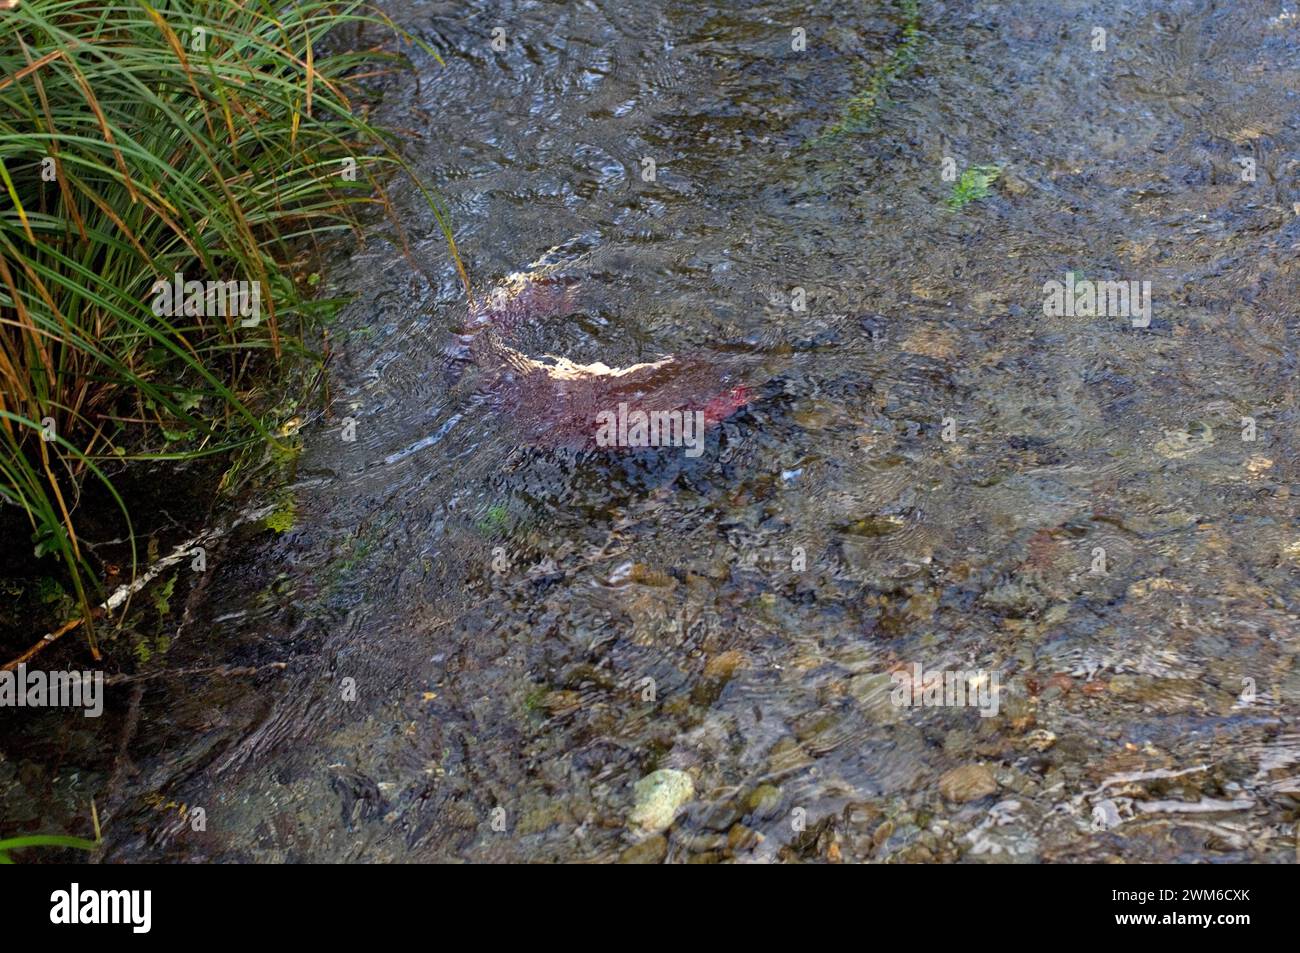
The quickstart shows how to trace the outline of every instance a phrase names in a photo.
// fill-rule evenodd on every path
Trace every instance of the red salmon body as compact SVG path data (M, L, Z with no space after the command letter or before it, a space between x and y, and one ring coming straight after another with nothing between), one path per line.
M613 369L601 363L578 365L562 358L540 361L508 347L501 338L519 325L578 311L576 284L559 278L516 274L471 304L466 323L443 353L456 372L473 363L488 374L483 383L493 405L522 444L546 448L597 449L636 449L642 447L681 447L692 457L702 452L704 433L753 401L752 391L737 379L737 360L706 352Z

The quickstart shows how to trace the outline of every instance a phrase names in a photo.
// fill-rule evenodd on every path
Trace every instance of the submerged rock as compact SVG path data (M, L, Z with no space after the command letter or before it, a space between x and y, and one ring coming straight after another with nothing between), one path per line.
M667 854L668 846L666 838L661 834L655 834L629 847L620 854L619 863L626 864L659 864L664 860Z
M648 775L634 785L634 806L629 817L629 824L647 832L660 832L670 827L679 809L694 797L694 786L691 777L685 772L673 769L660 769Z
M983 765L962 765L945 773L939 780L939 790L944 798L955 803L963 803L979 799L996 792L998 788L997 782L989 768Z
M1031 575L1021 575L1004 582L1000 585L986 591L980 597L980 602L992 609L1013 617L1028 618L1041 612L1049 605L1049 598L1039 589L1039 580Z
M760 817L768 817L775 813L783 798L780 788L770 783L765 783L754 789L746 799L745 806L748 812Z
M1207 424L1201 421L1193 421L1186 430L1166 431L1162 439L1156 442L1155 449L1162 456L1168 458L1181 458L1208 448L1214 441L1213 429Z

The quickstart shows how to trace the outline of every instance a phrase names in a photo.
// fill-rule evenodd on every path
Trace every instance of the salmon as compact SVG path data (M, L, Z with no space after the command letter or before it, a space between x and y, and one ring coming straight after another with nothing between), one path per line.
M702 449L703 434L753 401L753 390L740 379L741 367L735 357L707 351L615 368L602 363L577 364L563 357L533 358L508 345L511 332L524 325L580 312L580 283L549 268L514 274L471 303L466 321L444 352L453 383L471 365L483 373L481 386L491 405L518 431L521 442L534 446L579 449L684 446L692 457Z

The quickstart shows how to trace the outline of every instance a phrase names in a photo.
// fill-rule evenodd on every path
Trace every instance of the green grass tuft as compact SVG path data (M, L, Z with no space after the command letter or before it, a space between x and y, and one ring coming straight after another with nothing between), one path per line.
M130 520L111 478L135 460L187 460L277 440L268 393L295 362L311 361L319 329L342 302L316 300L319 242L359 230L359 216L369 208L388 209L382 183L393 171L410 171L392 138L370 124L357 100L359 79L402 65L401 58L378 47L334 50L325 36L346 25L349 47L373 27L414 43L381 14L359 2L232 0L26 0L15 9L0 11L0 510L16 506L29 526L35 556L59 559L97 656L90 613L100 571L78 534L77 510L87 478L103 482L130 532ZM262 320L246 328L236 316L155 315L153 284L178 272L191 280L260 282ZM440 224L468 289L445 216L430 193L419 186Z

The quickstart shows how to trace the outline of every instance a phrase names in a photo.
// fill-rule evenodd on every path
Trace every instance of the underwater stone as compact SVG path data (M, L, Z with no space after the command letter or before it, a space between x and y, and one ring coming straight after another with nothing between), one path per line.
M672 769L660 769L648 775L634 785L634 806L629 818L629 824L648 832L660 832L671 826L677 811L694 796L693 780L684 772Z

